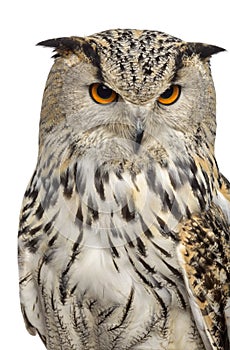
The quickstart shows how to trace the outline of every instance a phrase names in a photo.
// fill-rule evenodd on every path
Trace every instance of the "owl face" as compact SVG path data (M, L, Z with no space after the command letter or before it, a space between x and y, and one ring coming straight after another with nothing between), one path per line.
M148 144L160 141L166 148L176 144L182 140L191 144L196 143L198 133L200 140L204 139L213 145L215 130L215 92L209 66L209 59L211 55L223 49L198 43L188 43L163 33L151 31L123 30L111 30L83 38L76 37L55 39L39 43L42 45L55 47L57 52L54 65L49 76L44 96L41 118L41 129L40 140L42 144L47 136L53 135L54 139L59 139L60 130L66 130L76 143L80 134L86 133L89 137L88 142L94 144L104 142L105 134L107 139L119 138L125 142L125 149L138 149L140 144L148 149Z

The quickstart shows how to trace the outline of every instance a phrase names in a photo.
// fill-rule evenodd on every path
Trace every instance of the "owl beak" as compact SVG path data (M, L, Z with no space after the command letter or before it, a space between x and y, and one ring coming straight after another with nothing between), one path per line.
M140 147L140 145L142 141L144 133L144 129L143 124L140 118L137 118L136 131L135 138L134 151L137 153Z

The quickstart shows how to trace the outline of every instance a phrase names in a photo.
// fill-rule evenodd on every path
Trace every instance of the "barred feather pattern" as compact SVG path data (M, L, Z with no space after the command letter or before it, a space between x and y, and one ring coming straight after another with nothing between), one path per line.
M185 350L229 350L229 321L230 317L229 260L230 184L219 172L214 155L215 122L214 117L215 100L207 62L201 63L198 54L203 58L222 49L200 44L189 46L184 42L157 32L117 30L91 37L85 41L77 37L48 40L44 45L58 47L56 61L47 81L41 114L39 155L36 169L25 193L20 219L19 236L19 263L21 308L28 331L33 335L38 333L48 350ZM189 87L180 106L171 111L156 106L155 100L177 78L182 86L188 84L195 75L194 81L202 76L206 79L198 96L196 89ZM104 111L91 107L86 87L101 78L124 97L124 102ZM144 124L143 135L137 139L138 123ZM98 68L101 56L106 61L105 70ZM156 49L144 48L150 42ZM121 57L127 58L125 68ZM197 107L200 102L204 106L202 110ZM199 111L192 120L195 108ZM190 97L193 92L196 103ZM129 80L125 81L126 70ZM180 115L183 106L185 112Z
M19 237L19 249L21 272L22 306L28 321L28 327L32 333L37 329L48 349L146 349L154 344L155 349L170 349L176 338L179 349L187 346L191 349L204 349L188 304L188 297L184 288L182 272L176 256L176 248L180 239L179 230L180 224L194 212L206 207L210 203L214 179L212 173L204 173L199 164L199 160L194 158L169 160L166 164L157 163L153 158L142 168L139 160L121 159L101 162L91 154L89 159L76 153L76 147L71 146L67 151L62 150L58 153L55 145L48 141L45 148L55 150L48 158L42 155L38 162L39 166L36 170L26 192L21 217ZM214 160L210 160L210 168L215 166ZM28 307L28 301L22 302L28 298L32 298Z

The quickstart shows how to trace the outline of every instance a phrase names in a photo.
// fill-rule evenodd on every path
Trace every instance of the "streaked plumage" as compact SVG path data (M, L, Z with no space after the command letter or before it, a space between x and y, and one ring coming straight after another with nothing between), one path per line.
M209 56L223 50L219 47L195 43L189 43L160 32L129 30L111 30L83 38L74 37L49 40L39 44L56 48L55 61L48 78L43 100L40 127L39 152L37 166L25 195L20 219L19 240L20 295L23 314L27 328L31 334L39 333L48 350L104 350L115 349L154 350L229 350L230 315L229 258L230 184L219 172L214 153L215 131L215 93L209 67ZM95 83L101 83L116 92L117 99L106 105L94 102L90 86ZM159 96L167 100L170 86L179 86L180 92L174 102L167 105L160 103Z

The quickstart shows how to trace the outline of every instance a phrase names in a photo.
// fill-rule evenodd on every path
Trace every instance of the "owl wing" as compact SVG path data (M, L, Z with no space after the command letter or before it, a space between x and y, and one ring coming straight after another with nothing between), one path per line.
M229 205L230 207L230 184L228 180L226 179L224 175L220 174L219 183L220 181L220 191L223 196L227 199Z
M229 233L229 223L224 213L217 204L212 203L208 211L192 215L191 218L184 223L180 231L180 243L178 247L178 256L183 273L191 308L196 324L207 350L230 350L230 318L230 256Z
M19 276L20 298L22 313L27 330L31 335L35 335L38 333L43 342L45 343L46 326L44 318L41 311L42 309L38 292L38 287L36 282L35 275L38 265L39 258L36 252L36 247L42 234L40 222L38 213L39 203L37 199L38 195L37 189L33 186L32 187L32 180L27 189L23 201L20 218L18 238L18 254ZM41 205L40 207L40 213L41 211Z

